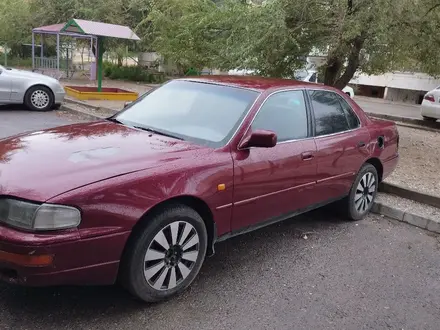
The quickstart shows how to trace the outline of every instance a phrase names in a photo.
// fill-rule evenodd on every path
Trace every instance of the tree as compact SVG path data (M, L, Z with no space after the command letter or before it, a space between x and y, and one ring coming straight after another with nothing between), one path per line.
M424 19L422 8L434 8L430 11L436 11L439 0L318 0L269 0L265 1L221 0L214 1L208 0L155 0L149 17L155 39L154 45L157 51L176 61L181 61L193 65L226 68L253 68L263 75L281 77L292 77L296 69L304 65L304 59L315 49L327 54L325 64L321 69L324 75L324 83L342 89L353 77L356 72L375 74L396 69L423 67L430 73L440 70L439 66L435 67L439 53L433 48L422 52L423 36L438 45L438 33L434 33L440 23L438 16L430 20ZM430 37L425 36L430 31ZM432 5L426 6L429 1Z
M28 2L24 0L2 0L0 3L0 44L7 45L11 47L18 45L30 39L31 21L31 16Z

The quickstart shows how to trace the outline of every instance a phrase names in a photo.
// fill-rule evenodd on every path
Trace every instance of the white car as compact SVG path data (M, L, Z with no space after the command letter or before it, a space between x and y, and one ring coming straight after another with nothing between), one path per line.
M298 70L295 75L297 80L299 80L316 83L320 83L318 79L318 72L314 70ZM348 95L352 98L354 97L354 89L348 86L346 86L342 91Z
M24 104L30 109L36 111L47 111L55 108L59 108L65 97L65 91L59 81L51 77L28 71L6 68L0 65L0 105L17 104Z
M430 121L435 121L439 119L440 119L440 86L435 89L427 93L424 97L423 101L421 105L421 114L423 118L424 119Z

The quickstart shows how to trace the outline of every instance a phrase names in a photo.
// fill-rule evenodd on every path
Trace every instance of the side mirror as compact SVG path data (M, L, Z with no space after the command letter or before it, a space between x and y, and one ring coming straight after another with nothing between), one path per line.
M271 148L277 145L277 135L273 131L263 130L256 130L248 132L240 144L238 149L246 149L251 147L264 148Z
M128 107L128 106L134 102L130 101L129 102L125 102L124 104L124 108Z

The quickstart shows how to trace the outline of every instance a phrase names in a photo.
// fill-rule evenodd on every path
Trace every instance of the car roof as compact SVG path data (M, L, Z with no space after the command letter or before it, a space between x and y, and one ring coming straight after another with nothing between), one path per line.
M301 81L288 79L274 78L269 78L257 76L216 75L210 75L208 76L203 76L181 78L177 80L183 80L202 83L208 83L226 86L242 88L256 91L261 92L272 89L276 89L286 87L292 87L321 86L318 84Z

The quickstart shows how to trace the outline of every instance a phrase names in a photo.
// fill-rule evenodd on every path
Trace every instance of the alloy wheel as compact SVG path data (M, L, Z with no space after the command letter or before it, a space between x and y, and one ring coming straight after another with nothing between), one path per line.
M373 202L376 189L376 182L375 175L372 173L368 172L363 175L356 189L354 200L355 207L358 213L362 214L369 210L369 208Z
M176 287L184 281L191 272L198 258L199 254L200 239L196 230L190 223L183 221L175 221L161 229L155 236L147 249L144 260L144 275L145 279L150 286L157 290L170 290Z
M31 103L35 108L39 109L43 109L47 107L48 106L50 101L50 97L46 91L42 90L35 90L31 95L30 99Z

